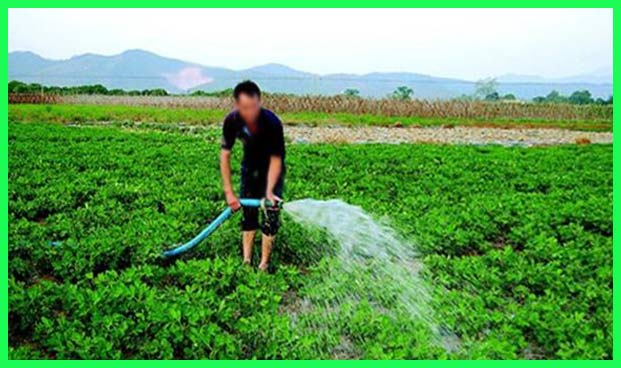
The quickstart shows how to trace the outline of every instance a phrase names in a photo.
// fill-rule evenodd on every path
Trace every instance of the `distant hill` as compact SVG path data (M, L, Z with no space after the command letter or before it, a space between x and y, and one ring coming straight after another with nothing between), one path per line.
M143 50L129 50L117 55L108 56L93 54L86 54L75 56L66 60L46 60L33 53L27 52L15 52L9 53L8 63L9 78L27 82L36 82L46 84L64 86L90 84L102 84L109 88L138 89L164 88L170 92L181 92L198 84L209 82L215 78L230 77L234 72L224 68L211 68L175 59L163 57Z
M540 76L534 75L525 75L515 74L509 73L496 77L496 80L500 83L545 83L546 79Z
M172 58L164 57L151 52L135 49L115 55L82 54L65 60L50 60L28 51L9 52L8 67L9 79L48 85L69 86L92 84L101 84L109 88L132 90L163 88L172 93L179 93L197 90L214 91L230 88L242 79L254 79L265 91L300 94L338 94L349 88L358 89L363 96L382 97L394 91L396 87L405 85L413 89L415 97L426 98L449 98L473 93L475 85L473 81L437 77L423 74L403 72L358 74L343 73L322 75L296 70L285 65L272 63L241 70L207 66ZM519 98L528 99L540 95L544 95L555 89L566 95L576 90L587 89L596 97L608 97L612 92L612 70L604 68L584 75L551 80L536 76L523 76L510 74L498 77L500 93L514 93Z
M568 77L556 79L559 82L572 83L576 83L585 82L597 84L612 84L613 78L613 74L612 67L604 67L595 70L589 73Z
M53 60L45 59L34 53L27 51L18 51L9 53L8 60L8 65L9 75L29 75L37 73L40 71L52 66L58 62Z
M311 78L315 76L314 74L300 71L296 70L285 65L274 63L267 64L258 66L243 70L242 73L251 76L277 76L295 78Z
M613 79L612 68L610 67L603 67L590 72L578 75L559 78L545 78L541 76L533 75L505 74L497 77L497 81L501 83L546 83L550 84L561 83L572 83L595 84L612 84Z

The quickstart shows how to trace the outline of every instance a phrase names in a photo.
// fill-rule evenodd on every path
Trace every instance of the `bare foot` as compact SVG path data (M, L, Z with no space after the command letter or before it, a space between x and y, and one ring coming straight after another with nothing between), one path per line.
M243 262L243 264L247 266L251 266L251 260L247 259L244 259Z
M260 271L266 272L268 268L268 264L266 263L261 263L258 267Z

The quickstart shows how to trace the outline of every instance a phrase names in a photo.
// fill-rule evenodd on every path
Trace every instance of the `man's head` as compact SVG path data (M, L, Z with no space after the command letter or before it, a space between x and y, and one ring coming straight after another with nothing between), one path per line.
M236 85L233 92L235 102L235 106L244 120L250 123L256 122L260 113L261 103L261 93L259 87L253 81L246 80Z

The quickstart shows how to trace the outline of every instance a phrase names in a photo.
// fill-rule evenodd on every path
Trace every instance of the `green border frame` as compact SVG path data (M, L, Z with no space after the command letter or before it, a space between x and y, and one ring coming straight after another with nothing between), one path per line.
M347 8L364 7L421 7L454 8L466 7L539 8L549 7L564 8L613 8L613 70L615 61L621 60L621 2L608 0L508 0L500 2L487 0L448 0L434 1L430 0L418 1L396 0L299 0L294 2L283 0L254 1L244 0L231 1L223 0L213 3L195 0L179 0L175 1L159 0L135 0L131 1L113 0L104 1L94 0L87 2L75 0L60 0L53 3L39 0L8 0L4 19L7 26L3 40L8 50L8 8L85 7L116 7L120 8L135 7L214 7L227 8L260 7L272 8L281 7L328 7L332 8L341 7ZM327 366L344 366L353 364L366 367L377 366L403 367L407 366L430 367L444 366L461 367L484 366L490 367L500 365L505 367L554 365L568 367L587 365L591 367L611 367L621 360L621 319L618 314L621 309L621 296L619 286L614 283L614 279L620 280L621 266L620 238L613 235L613 360L609 361L425 361L267 361L252 362L253 365L266 367L275 365L296 367ZM0 296L1 320L0 362L9 367L53 366L58 367L77 367L82 361L8 361L8 93L7 89L8 79L7 53L1 60L1 66L5 71L2 77L3 86L0 98L7 102L1 105L1 113L4 123L0 131L0 228L0 279L1 285ZM159 367L199 365L238 367L246 366L249 362L244 361L88 361L88 366L148 366ZM619 190L614 183L620 178L621 172L617 164L621 159L621 152L618 148L619 139L615 133L616 128L621 122L621 115L613 114L613 229L618 227L621 216ZM621 91L621 71L613 74L613 95L619 96ZM621 104L617 100L613 109L621 108Z

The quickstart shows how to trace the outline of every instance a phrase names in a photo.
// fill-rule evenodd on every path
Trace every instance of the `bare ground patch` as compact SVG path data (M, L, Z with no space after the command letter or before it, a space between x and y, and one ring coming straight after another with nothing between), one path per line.
M425 128L415 127L398 128L390 127L320 127L288 126L284 129L286 136L294 143L424 143L451 144L472 144L476 145L495 144L510 146L516 145L527 146L565 144L583 144L587 143L602 144L612 144L612 132L587 132L562 129L540 128L514 128L508 129L500 128L455 126L450 128L442 127Z

